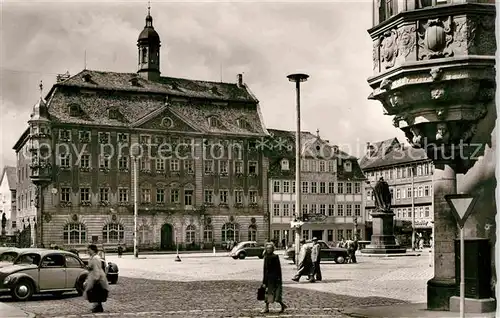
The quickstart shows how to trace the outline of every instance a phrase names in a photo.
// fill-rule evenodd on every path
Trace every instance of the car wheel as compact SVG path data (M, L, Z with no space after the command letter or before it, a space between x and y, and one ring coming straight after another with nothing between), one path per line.
M337 264L341 264L345 263L345 257L341 256L337 256L335 259L335 261Z
M21 279L23 280L18 281L11 291L11 294L14 299L20 301L25 301L31 298L34 292L34 288L33 284L29 281L25 279Z
M84 292L85 288L84 287L84 283L86 279L86 277L81 277L76 283L76 290L79 296L82 296Z
M237 260L239 258L236 256L231 257L235 260Z
M238 255L239 259L245 259L246 255L245 253L241 253Z

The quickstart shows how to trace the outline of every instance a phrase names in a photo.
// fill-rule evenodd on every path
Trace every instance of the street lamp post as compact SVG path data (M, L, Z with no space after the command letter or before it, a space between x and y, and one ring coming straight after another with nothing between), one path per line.
M412 226L412 250L415 251L416 240L415 223L415 193L414 180L415 168L412 164L410 171L411 169L411 195L412 193L411 200L411 206L412 220L411 218Z
M287 76L290 82L296 82L296 119L297 123L296 138L296 165L295 169L296 189L296 214L300 220L301 214L301 148L301 131L300 108L300 83L308 80L309 76L305 74L292 74ZM301 226L295 226L295 253L296 263L298 267L298 258L300 250Z
M134 204L134 234L133 239L134 257L138 259L138 244L137 240L138 224L138 164L139 150L135 147L131 148L132 152L133 166L133 182Z

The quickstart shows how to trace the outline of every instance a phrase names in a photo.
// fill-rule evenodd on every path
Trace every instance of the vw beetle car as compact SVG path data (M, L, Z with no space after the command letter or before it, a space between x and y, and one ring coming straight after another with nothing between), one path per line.
M230 255L234 259L244 259L247 257L258 257L262 259L263 258L264 248L263 246L258 246L256 241L246 241L245 242L241 242L239 243L231 250Z
M79 257L69 252L58 250L34 249L23 249L12 265L0 268L0 292L10 292L13 298L17 300L24 301L30 299L34 294L41 293L51 293L57 296L61 295L65 292L72 292L76 291L79 295L83 294L84 289L83 285L88 273L85 265Z
M0 268L12 265L15 260L19 254L22 250L18 248L12 247L3 247L1 248L0 249Z
M106 274L107 279L110 284L116 284L118 280L118 271L119 273L118 266L114 263L110 262L106 262L105 257L105 253L101 251L100 250L98 254L102 260L102 267ZM90 258L90 256L86 254L78 254L80 258L84 263L86 265L88 265L88 262Z
M343 248L336 247L332 247L328 246L325 242L320 240L318 242L321 248L320 251L321 261L333 261L338 264L344 264L348 257L347 249ZM292 260L295 264L295 246L293 245L286 250L286 255L285 259ZM313 241L307 241L307 243L311 243Z

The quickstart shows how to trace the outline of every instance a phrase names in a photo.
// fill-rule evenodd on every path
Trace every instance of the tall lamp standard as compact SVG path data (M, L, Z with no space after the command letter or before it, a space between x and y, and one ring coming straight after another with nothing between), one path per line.
M135 258L138 258L138 244L137 240L138 224L138 163L140 152L137 147L131 147L131 155L133 163L133 183L134 205L134 231L133 242L134 254Z
M412 220L411 218L412 226L412 250L415 251L416 240L415 223L415 194L414 179L415 169L414 165L410 165L411 177L411 191L412 195L411 206Z
M296 82L296 119L297 123L296 138L296 159L295 175L296 183L296 204L295 202L296 210L296 214L300 221L301 217L301 173L301 131L300 108L300 83L308 80L309 76L305 74L301 74L292 74L287 76L290 82ZM295 228L295 253L296 263L298 267L298 258L300 251L300 243L302 222L292 222L292 228Z

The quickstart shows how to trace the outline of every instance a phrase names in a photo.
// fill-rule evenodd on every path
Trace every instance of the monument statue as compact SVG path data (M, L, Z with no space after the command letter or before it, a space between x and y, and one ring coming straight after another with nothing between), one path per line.
M391 206L392 196L389 187L388 183L384 181L385 180L381 177L377 183L374 189L374 193L376 210L378 212L391 212Z
M2 214L1 227L1 234L3 235L5 234L6 222L7 224L6 214L4 213Z

